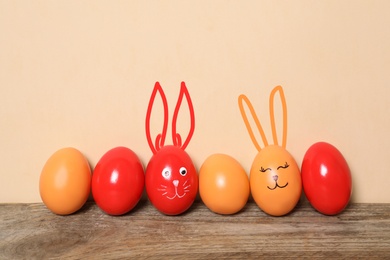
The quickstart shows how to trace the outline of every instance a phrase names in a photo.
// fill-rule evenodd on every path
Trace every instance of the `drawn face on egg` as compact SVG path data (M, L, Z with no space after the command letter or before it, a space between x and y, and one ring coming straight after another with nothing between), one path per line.
M274 145L270 145L260 151L255 158L251 168L250 177L250 184L253 198L259 207L268 214L278 216L286 214L294 208L301 195L301 176L298 165L288 151L281 147Z
M175 146L166 146L152 157L147 167L146 174L146 186L148 195L152 202L158 201L166 207L171 204L174 204L176 208L179 207L183 209L183 211L188 208L188 200L192 203L196 196L198 188L198 179L196 170L191 159L186 152Z

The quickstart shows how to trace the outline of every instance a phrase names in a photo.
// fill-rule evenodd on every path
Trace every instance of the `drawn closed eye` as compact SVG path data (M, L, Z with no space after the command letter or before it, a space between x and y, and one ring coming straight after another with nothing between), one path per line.
M265 168L265 169L262 167L261 166L260 172L266 172L267 170L271 171L271 168Z
M285 169L289 167L289 164L286 162L284 165L280 166L277 167L277 170L281 169L279 168Z

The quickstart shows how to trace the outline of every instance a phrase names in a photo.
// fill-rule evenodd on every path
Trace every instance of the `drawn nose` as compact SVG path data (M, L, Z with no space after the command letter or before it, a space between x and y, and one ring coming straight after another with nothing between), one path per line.
M180 180L173 180L173 183L175 187L178 187L179 181Z
M275 175L273 176L272 177L275 182L278 180L278 175Z

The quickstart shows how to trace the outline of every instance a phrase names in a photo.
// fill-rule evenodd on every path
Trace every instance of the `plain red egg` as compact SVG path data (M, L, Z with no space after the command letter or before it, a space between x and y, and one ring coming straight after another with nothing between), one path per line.
M352 179L349 167L344 157L338 149L329 143L323 142L319 142L312 145L307 151L304 157L301 170L304 191L308 200L315 209L320 212L327 215L335 215L343 211L348 204L352 193Z
M106 152L97 164L94 170L92 178L92 191L93 197L97 205L106 213L112 215L121 215L127 213L135 207L139 201L143 193L145 180L143 167L142 164L135 153L131 150L125 147L117 147Z

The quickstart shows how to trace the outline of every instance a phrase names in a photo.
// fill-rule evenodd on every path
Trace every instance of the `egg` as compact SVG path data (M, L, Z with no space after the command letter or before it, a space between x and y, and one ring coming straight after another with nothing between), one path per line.
M222 154L213 154L206 159L202 165L199 172L199 190L200 196L204 204L212 211L219 214L233 214L239 212L244 207L248 200L250 193L250 188L248 175L238 161L228 155Z
M127 213L135 207L141 198L144 187L144 173L143 166L137 155L130 149L125 147L124 147L116 147L106 152L98 162L93 172L91 188L93 197L97 205L106 213L112 215L121 215Z
M306 196L311 205L318 211L326 215L335 215L341 213L349 203L352 192L352 179L349 167L344 157L338 149L329 143L323 142L319 142L312 145L307 151L304 157L301 168L303 187Z
M272 216L282 216L287 214L293 210L299 201L302 190L302 185L301 174L298 166L294 158L285 148L275 145L269 145L262 149L256 156L251 167L249 180L253 198L256 203L263 211Z
M54 213L61 215L66 215L74 213L84 205L90 195L91 183L91 170L88 161L81 152L74 148L69 147L67 148L63 148L55 152L46 162L41 173L39 183L39 189L42 200L46 207Z

